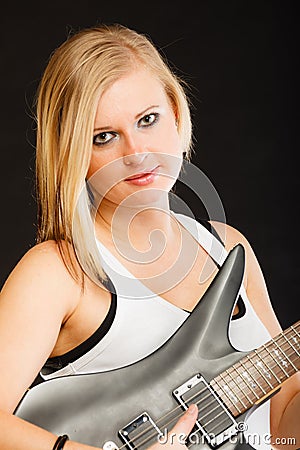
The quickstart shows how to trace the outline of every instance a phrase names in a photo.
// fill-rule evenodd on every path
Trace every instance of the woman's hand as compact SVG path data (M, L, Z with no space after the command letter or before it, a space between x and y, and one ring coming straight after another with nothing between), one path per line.
M196 420L198 416L198 409L196 405L191 405L185 413L177 422L173 429L168 433L166 442L159 441L155 444L150 447L149 450L183 450L185 447L185 440L192 430L195 424Z
M198 409L196 405L191 405L185 413L177 422L173 429L168 433L166 441L159 441L155 444L148 448L148 450L184 450L186 446L184 442L186 438L194 427L198 414ZM92 446L81 444L71 441L67 441L64 447L65 450L96 450L97 448Z

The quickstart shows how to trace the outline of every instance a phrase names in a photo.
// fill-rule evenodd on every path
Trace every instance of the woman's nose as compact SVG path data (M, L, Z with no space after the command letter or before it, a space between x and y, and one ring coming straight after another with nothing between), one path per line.
M134 166L142 164L147 155L146 149L142 139L135 138L128 136L125 143L124 144L123 161L125 165L134 165Z
M142 164L147 155L146 153L130 153L132 154L128 154L123 157L123 161L125 165L131 165L136 166Z

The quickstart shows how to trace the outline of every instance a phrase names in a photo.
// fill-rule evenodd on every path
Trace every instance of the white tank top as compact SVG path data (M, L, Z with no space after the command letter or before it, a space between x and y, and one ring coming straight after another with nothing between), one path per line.
M98 248L103 262L103 268L113 283L117 296L117 305L114 319L107 333L96 345L76 360L61 369L49 374L40 373L45 380L60 376L91 373L106 371L128 365L138 361L156 350L172 336L189 315L189 313L170 303L154 293L130 273L110 251L101 243L97 241ZM246 351L253 350L271 339L270 335L256 314L247 297L245 290L242 286L240 291L245 307L245 314L241 317L230 322L229 335L231 343L237 350ZM179 214L175 214L176 219L190 232L217 264L222 265L227 255L226 251L223 246L205 227L189 217ZM257 436L270 436L269 411L269 400L247 418L248 429L244 434L248 436L249 444L260 450L271 449L266 437L265 442Z

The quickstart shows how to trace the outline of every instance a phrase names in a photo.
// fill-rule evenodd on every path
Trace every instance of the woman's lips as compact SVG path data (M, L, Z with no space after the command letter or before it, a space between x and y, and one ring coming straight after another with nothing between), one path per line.
M126 182L129 183L136 185L143 186L152 183L157 176L157 172L158 166L153 169L149 171L145 171L134 175L125 179Z

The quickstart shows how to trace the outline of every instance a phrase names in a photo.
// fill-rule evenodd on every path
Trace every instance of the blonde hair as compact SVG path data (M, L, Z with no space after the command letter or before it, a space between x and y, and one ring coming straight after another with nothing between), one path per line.
M120 25L102 26L82 30L73 35L54 52L46 68L39 87L37 105L37 142L36 161L39 216L38 242L55 239L65 263L74 277L83 276L84 271L94 282L105 278L95 238L91 212L92 206L85 181L90 161L92 148L94 120L99 99L103 92L115 81L138 65L143 65L153 73L161 82L176 114L183 152L189 154L191 143L191 123L188 103L182 83L172 71L149 39L134 31ZM78 273L74 259L74 253L82 272ZM66 246L64 242L71 244Z

